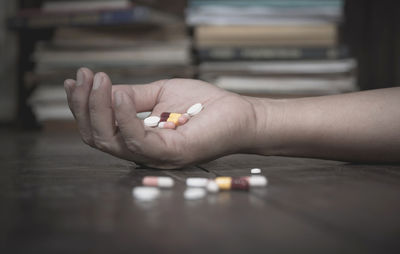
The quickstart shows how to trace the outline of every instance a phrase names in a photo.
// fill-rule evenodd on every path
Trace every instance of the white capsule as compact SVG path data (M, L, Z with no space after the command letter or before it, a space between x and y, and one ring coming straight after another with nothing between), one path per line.
M164 126L166 122L161 122L158 124L158 128L164 128Z
M219 191L219 187L217 183L216 182L212 180L213 181L209 181L206 188L207 188L208 192L215 193L217 193Z
M151 115L152 112L148 111L146 112L140 112L135 115L140 119L143 120Z
M261 173L261 169L259 168L254 168L252 169L251 170L251 174L260 174Z
M210 179L205 178L195 177L191 178L187 178L186 181L186 185L189 187L206 187L209 180Z
M157 188L153 187L149 187L139 186L140 187L135 187L133 190L133 194L136 199L143 201L150 201L156 199L160 194L160 190Z
M158 124L160 120L160 117L156 116L152 116L145 118L144 121L145 126L152 127L156 127Z
M268 182L266 177L261 175L255 175L248 177L248 181L250 186L253 187L259 187L266 186Z
M197 103L193 105L187 110L187 113L191 116L193 116L199 113L203 108L202 104L201 103Z
M206 193L205 189L201 188L189 188L185 190L184 194L184 198L188 200L193 200L200 199L205 197Z

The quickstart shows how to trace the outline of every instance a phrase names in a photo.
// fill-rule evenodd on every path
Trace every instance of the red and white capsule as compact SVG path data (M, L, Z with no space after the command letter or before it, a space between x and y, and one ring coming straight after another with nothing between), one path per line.
M174 181L171 177L163 176L147 176L143 178L142 183L145 186L149 186L165 188L170 188L174 186Z

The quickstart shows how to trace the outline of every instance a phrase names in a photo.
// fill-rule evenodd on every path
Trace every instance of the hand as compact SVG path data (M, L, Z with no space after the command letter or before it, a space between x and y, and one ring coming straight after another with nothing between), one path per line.
M186 79L179 79L163 80L145 85L112 85L108 76L104 73L98 73L94 76L88 68L81 68L77 73L77 80L67 79L64 85L66 90L69 106L76 120L82 140L88 145L118 157L132 161L136 163L158 168L177 168L237 152L243 152L250 149L255 140L256 119L253 105L250 99L221 89L202 81ZM184 125L178 126L175 130L145 127L142 120L136 117L136 112L152 111L152 115L159 115L163 112L171 112L184 113L192 105L199 102L205 107L199 114L193 117Z

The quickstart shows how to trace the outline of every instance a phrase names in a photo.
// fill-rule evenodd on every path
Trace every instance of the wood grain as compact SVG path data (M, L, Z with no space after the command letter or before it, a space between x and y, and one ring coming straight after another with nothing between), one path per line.
M398 239L400 235L400 165L367 165L309 159L240 155L228 156L208 163L179 170L157 170L137 167L133 164L113 157L85 146L75 132L64 132L21 133L2 131L0 135L2 142L0 180L0 247L1 253L255 253L393 253L399 248ZM249 175L252 167L259 167L270 182L267 188L252 189L248 192L234 191L208 195L203 200L189 201L183 199L186 178L195 176L212 178L219 175L238 176ZM176 186L172 189L162 191L161 197L153 202L141 202L132 198L132 187L140 185L142 177L147 175L165 175L175 178Z

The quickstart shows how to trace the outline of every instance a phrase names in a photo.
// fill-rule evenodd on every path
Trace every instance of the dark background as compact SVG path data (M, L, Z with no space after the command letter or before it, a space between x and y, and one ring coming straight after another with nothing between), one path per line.
M361 90L389 87L400 85L400 7L397 1L370 1L354 0L345 2L344 13L344 22L341 28L341 41L350 46L351 54L358 60L358 85ZM5 117L0 117L0 122L21 128L34 128L32 116L25 102L31 91L24 86L24 72L33 68L33 63L28 59L37 40L51 38L52 29L30 30L9 30L3 21L3 29L5 35L14 38L16 42L11 45L15 51L15 55L2 58L4 66L14 66L13 72L4 71L4 75L8 75L8 79L3 80L3 100L11 102L1 108L1 112L8 112ZM165 1L147 0L135 1L177 15L183 19L186 1L182 0ZM14 11L19 9L40 7L41 1L35 0L19 0ZM12 8L6 11L5 18L12 16L13 12ZM7 3L3 2L2 6L7 7ZM3 48L3 52L7 53L8 49ZM12 62L8 60L15 58ZM3 47L8 47L5 43Z

